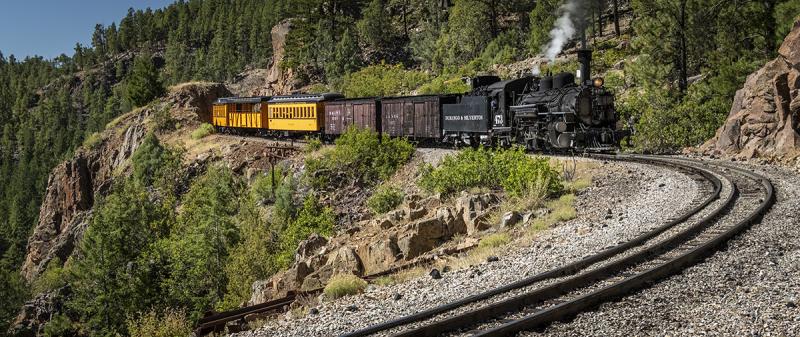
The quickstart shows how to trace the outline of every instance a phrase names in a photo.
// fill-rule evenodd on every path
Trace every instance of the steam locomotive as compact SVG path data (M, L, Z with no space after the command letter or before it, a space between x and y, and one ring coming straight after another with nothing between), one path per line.
M478 143L504 145L517 143L533 151L560 151L567 150L592 151L607 151L616 149L628 131L617 128L618 116L614 107L614 94L604 88L603 78L589 79L592 51L583 49L577 52L581 67L578 71L580 82L576 83L573 73L560 73L553 76L532 76L505 81L492 77L480 77L472 79L473 91L462 96L458 103L443 105L443 125L445 140L457 143L474 144Z
M494 146L522 145L533 151L610 151L618 148L621 140L628 132L618 127L618 115L614 107L614 94L605 89L602 78L590 79L592 51L583 49L578 52L580 67L577 84L573 73L561 73L551 76L529 76L503 81L498 76L480 76L469 79L472 90L462 95L431 95L398 97L346 98L337 94L308 94L268 97L221 98L215 103L211 122L220 132L245 133L276 136L315 135L329 139L336 137L350 127L365 128L394 137L406 137L413 140L475 146L479 144Z

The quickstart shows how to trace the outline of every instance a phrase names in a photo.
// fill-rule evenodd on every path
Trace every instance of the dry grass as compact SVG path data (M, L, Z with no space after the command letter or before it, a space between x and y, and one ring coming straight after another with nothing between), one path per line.
M511 237L506 233L497 233L491 234L486 236L481 239L478 245L479 248L494 248L502 246L507 244L511 241Z
M334 299L350 295L358 294L366 288L367 282L357 276L350 274L341 274L331 277L323 291L327 299Z
M529 228L529 233L534 234L538 232L549 228L559 222L571 220L577 217L577 211L574 206L575 194L565 194L557 199L549 201L545 205L550 211L546 216L535 219Z
M391 276L381 276L372 281L372 284L383 287L384 286L392 285L392 284L396 283L394 278Z

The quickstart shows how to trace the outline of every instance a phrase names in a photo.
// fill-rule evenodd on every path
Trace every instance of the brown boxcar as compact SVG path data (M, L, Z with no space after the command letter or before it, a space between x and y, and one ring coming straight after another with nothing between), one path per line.
M441 113L443 104L450 104L456 102L456 95L428 95L426 96L416 96L385 98L381 100L382 128L382 132L390 136L397 137L405 137L421 139L440 139L442 136L442 128Z
M369 129L373 131L380 132L380 111L381 109L380 100L376 98L364 98L360 99L348 99L325 102L325 135L339 135L346 131L350 126Z

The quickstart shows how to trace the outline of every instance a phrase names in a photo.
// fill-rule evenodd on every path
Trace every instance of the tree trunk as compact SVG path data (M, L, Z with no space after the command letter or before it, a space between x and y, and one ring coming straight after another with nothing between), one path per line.
M769 59L774 54L777 48L775 38L776 30L776 26L774 18L772 17L776 3L776 0L767 0L763 2L765 11L764 30L765 48L764 53Z
M687 0L681 0L680 5L679 39L680 58L679 65L679 87L681 94L685 93L688 87L688 74L686 37L686 4Z
M621 35L619 24L618 9L618 0L613 0L613 13L614 25L615 33L617 37L620 37Z
M604 22L603 17L605 4L604 0L598 0L598 35L602 37L603 36L604 26Z

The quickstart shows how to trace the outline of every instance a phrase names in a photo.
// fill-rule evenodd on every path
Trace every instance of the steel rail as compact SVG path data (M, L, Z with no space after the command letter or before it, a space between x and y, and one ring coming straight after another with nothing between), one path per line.
M410 315L384 322L342 335L344 337L354 337L365 336L427 319L472 303L488 299L495 296L528 286L537 282L548 279L569 276L591 265L643 244L653 238L679 224L684 222L707 207L711 203L720 198L723 183L716 176L705 170L679 165L674 165L658 162L661 166L671 166L694 172L702 177L713 186L712 193L698 205L661 226L642 234L631 240L569 264L499 287L474 295ZM456 317L438 323L438 328L431 327L432 335L416 328L398 336L414 336L418 334L434 336L444 331L469 323L473 323L483 315L495 315L509 309L504 306L496 304L485 308L484 311L477 311L460 319ZM574 288L581 282L587 282L592 278L600 276L596 274L592 274L568 284ZM594 157L609 160L620 160L613 156L596 155ZM635 161L654 164L654 160L647 158L640 158ZM619 268L624 268L624 264L619 264Z
M764 189L764 198L759 200L759 206L744 219L710 239L671 259L645 271L629 277L610 285L540 311L528 316L479 332L474 336L510 336L522 331L530 330L543 326L552 322L564 319L608 301L637 291L657 281L673 275L698 262L717 250L720 246L761 219L769 210L775 202L774 186L766 177L735 167L723 164L710 164L734 171L759 183ZM700 162L679 159L684 162L692 162L696 165Z

